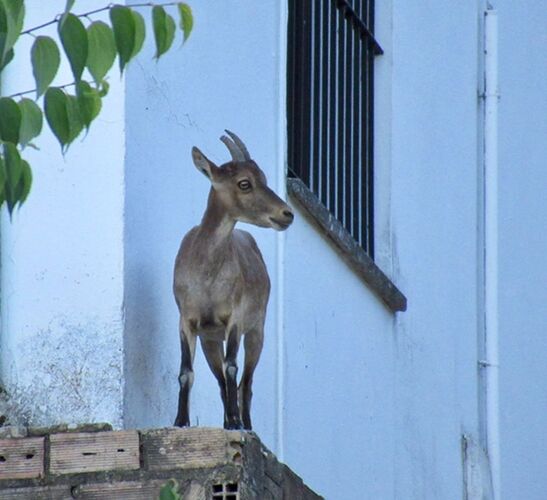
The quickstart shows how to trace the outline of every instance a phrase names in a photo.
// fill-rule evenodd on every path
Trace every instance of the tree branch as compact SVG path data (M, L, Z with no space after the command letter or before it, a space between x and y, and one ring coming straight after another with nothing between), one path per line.
M32 34L32 32L39 30L53 24L58 22L61 16L59 13L53 20L47 22L27 30L21 32L21 35L28 34Z
M63 14L57 14L55 18L47 22L21 32L21 35L31 35L35 31L39 30L56 23L62 18ZM156 4L152 2L148 2L136 4L126 6L130 8L149 7L160 6L164 7L167 6L172 6L176 5L181 2L176 2L172 2L160 3ZM116 4L111 3L101 8L100 8L80 14L76 14L77 17L86 17L101 12L112 9Z
M8 96L6 97L13 98L24 95L34 93L38 90L36 89L31 89L33 90L29 90L21 92L19 92ZM59 86L54 86L54 87L63 89L72 86L76 85L76 82L72 82Z

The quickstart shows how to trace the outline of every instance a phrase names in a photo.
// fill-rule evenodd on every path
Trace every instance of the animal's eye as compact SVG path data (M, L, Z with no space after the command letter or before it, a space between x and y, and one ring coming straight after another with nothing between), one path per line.
M245 179L238 182L238 186L241 190L246 191L247 191L251 189L251 184L249 180Z

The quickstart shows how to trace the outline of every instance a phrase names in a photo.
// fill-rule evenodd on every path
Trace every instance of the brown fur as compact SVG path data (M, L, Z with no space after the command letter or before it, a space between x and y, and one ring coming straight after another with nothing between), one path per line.
M262 227L284 230L292 223L293 213L286 203L267 187L265 176L253 160L229 162L218 168L196 148L192 149L194 164L212 183L206 211L200 224L188 232L182 242L176 259L174 277L174 293L180 313L180 331L182 352L179 403L175 426L189 426L189 395L193 380L193 362L196 340L199 337L207 361L219 384L224 408L224 428L251 428L250 408L252 378L262 349L264 324L270 288L270 282L265 264L255 240L248 232L233 228L238 220ZM244 337L245 359L238 397L237 380L237 353L242 335ZM237 141L229 146L233 155L238 139L235 134L228 134ZM230 140L223 136L223 143Z

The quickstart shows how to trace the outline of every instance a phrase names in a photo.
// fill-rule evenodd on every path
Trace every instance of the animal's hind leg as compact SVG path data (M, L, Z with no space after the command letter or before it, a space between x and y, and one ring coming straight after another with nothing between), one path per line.
M202 337L200 337L201 346L207 362L219 385L224 409L224 427L226 428L228 424L227 419L227 404L226 381L224 373L224 350L222 341L210 340L206 340Z
M237 372L237 354L241 335L238 331L237 326L233 324L228 333L225 363L226 393L227 398L226 405L226 415L227 413L225 429L241 429L242 425L238 403Z
M177 417L174 424L175 426L184 427L190 425L189 406L189 397L194 378L193 363L195 352L195 347L196 341L195 334L189 332L189 328L183 327L181 319L180 335L181 343L181 362L179 378L179 384L180 386Z
M239 401L244 429L251 430L252 426L250 413L251 407L253 374L259 360L263 345L263 326L245 334L244 339L245 356L244 369L239 387Z

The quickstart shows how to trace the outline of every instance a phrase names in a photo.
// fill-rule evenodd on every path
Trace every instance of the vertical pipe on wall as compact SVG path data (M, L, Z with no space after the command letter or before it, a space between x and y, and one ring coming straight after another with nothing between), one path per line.
M498 140L498 76L497 57L498 35L497 12L489 7L485 12L485 48L484 75L485 81L484 104L484 239L485 251L484 255L485 303L484 319L485 335L485 359L482 363L486 378L486 443L492 478L492 484L495 500L500 500L500 458L499 435L499 399L498 306L498 184L497 176L498 164L497 146Z

